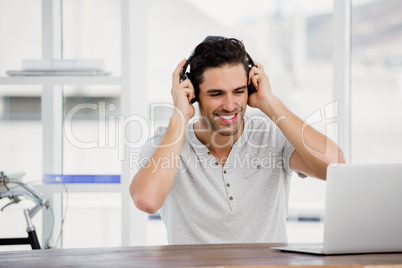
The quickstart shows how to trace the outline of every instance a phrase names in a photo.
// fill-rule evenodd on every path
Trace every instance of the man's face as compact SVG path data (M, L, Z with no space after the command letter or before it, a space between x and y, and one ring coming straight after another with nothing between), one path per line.
M201 121L204 127L209 128L214 131L223 136L228 136L235 135L242 126L243 118L246 109L248 97L247 88L247 75L242 64L236 65L225 65L221 67L211 68L205 70L203 75L204 77L204 82L199 85L200 90L199 97L199 102Z

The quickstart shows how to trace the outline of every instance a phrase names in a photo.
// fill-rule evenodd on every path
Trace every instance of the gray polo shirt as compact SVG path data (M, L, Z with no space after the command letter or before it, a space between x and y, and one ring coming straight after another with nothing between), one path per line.
M244 131L232 148L224 167L220 165L209 151L207 147L200 142L195 135L192 122L188 127L184 144L181 153L179 166L174 180L174 184L160 210L161 217L165 224L167 231L169 244L231 243L252 243L283 242L287 241L286 225L291 169L289 165L289 160L294 148L275 124L268 118L246 116ZM159 144L167 128L158 128L155 134L141 150L140 163L144 164L152 155L155 149L155 145Z

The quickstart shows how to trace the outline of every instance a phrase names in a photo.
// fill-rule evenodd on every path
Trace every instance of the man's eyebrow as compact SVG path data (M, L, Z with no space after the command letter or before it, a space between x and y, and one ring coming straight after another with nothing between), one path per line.
M242 86L235 89L234 90L234 91L246 89L248 87L245 85Z
M224 90L216 89L210 89L206 91L208 92L206 93L211 93L209 94L214 93L220 93Z
M211 94L212 93L220 93L224 91L221 89L209 89L208 88L207 93ZM243 90L247 88L247 86L245 85L234 89L233 91Z

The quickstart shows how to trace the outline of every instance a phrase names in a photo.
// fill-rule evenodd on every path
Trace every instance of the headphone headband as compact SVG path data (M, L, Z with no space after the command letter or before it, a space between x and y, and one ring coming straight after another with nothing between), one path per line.
M189 65L190 65L193 58L194 56L195 50L194 48L187 60L181 71L181 81L183 81L189 78L190 73L186 72ZM229 39L229 38L222 36L207 36L200 44L204 43L211 40L225 40ZM250 70L253 66L255 66L254 62L250 55L246 52L247 57L249 62L249 66ZM248 85L248 93L249 95L255 91L254 85L250 84L252 85ZM191 99L191 103L195 103L194 102L199 99L196 93L196 98L192 100Z

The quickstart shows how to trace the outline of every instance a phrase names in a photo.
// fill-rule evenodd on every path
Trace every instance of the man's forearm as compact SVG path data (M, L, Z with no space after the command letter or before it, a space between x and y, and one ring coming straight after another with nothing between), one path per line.
M293 145L300 156L313 172L313 174L308 174L325 180L327 166L331 163L337 163L344 162L343 154L339 147L330 139L313 128L299 118L287 109L278 98L275 97L265 103L262 110L267 115L274 121L292 145Z
M136 205L139 209L149 213L154 213L162 206L164 201L174 182L174 178L178 167L181 152L184 140L187 123L173 116L170 121L168 128L160 144L148 162L136 173L130 186L130 193Z

